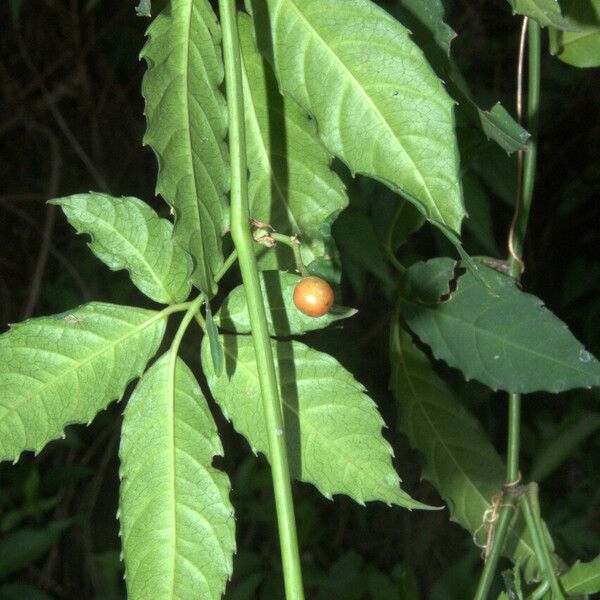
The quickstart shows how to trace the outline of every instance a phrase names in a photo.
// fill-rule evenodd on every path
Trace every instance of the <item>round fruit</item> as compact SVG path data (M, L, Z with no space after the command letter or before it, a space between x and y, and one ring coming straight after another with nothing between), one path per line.
M297 284L294 290L293 298L295 306L303 313L312 317L320 317L326 314L330 309L334 300L334 294L330 285L324 280L315 276L308 276L301 279Z

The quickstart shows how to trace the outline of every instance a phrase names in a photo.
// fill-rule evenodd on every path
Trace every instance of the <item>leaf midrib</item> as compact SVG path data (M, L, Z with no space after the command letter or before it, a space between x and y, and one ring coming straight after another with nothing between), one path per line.
M189 97L191 93L189 83L189 79L191 55L190 51L191 23L194 10L194 4L195 0L188 0L189 11L184 26L184 60L185 64L184 75L184 90L183 97L185 118L188 127L184 127L186 132L187 152L189 167L194 188L194 198L191 199L194 209L198 231L202 232L202 224L199 204L199 193L196 169L193 157L194 150L191 137L192 121L189 104ZM196 250L200 252L199 260L195 261L195 270L203 270L203 279L210 283L210 275L207 270L203 244L197 244Z
M12 405L3 415L0 415L0 424L9 416L13 414L19 410L22 405L31 401L34 397L42 395L48 389L52 387L76 370L89 363L106 352L110 350L146 328L149 327L157 321L166 318L165 313L159 312L143 323L135 327L126 334L92 354L87 356L84 360L76 361L75 364L64 371L59 376L55 377L35 390L31 395L22 397L21 400Z
M297 417L299 421L306 425L322 439L330 443L328 445L333 446L340 455L344 456L345 462L354 465L357 471L363 473L373 482L375 489L386 489L381 482L370 478L371 472L367 469L360 467L353 461L349 459L345 452L327 437L323 435L319 429L312 424L311 420L302 419L300 413L284 399L284 395L280 392L280 402ZM390 488L390 493L403 499L405 504L400 504L396 499L395 503L401 506L420 508L427 506L415 500L406 492L400 486L400 480L398 477L398 484L397 489ZM255 371L249 368L246 363L242 361L228 349L226 344L223 344L224 350L235 362L236 365L240 365L250 378L255 379L258 383L258 376ZM353 497L345 492L334 491L333 493L344 493ZM241 350L238 345L237 351ZM391 463L389 467L393 470ZM278 371L279 377L282 376ZM320 489L321 486L316 486Z
M314 36L344 70L355 84L361 94L365 97L375 113L378 115L404 155L413 166L414 170L418 177L429 200L437 213L437 215L441 222L452 229L452 226L446 222L438 207L436 202L432 196L428 186L423 175L412 158L406 150L388 121L384 116L376 105L371 97L356 78L347 66L312 25L304 15L294 0L280 0L280 7L282 1L294 7L295 11L301 20L306 24L306 28L313 32Z
M470 329L475 332L492 339L516 350L530 355L536 358L556 363L562 367L570 369L580 375L590 376L589 372L583 369L579 369L567 363L561 361L547 354L542 354L526 347L510 341L491 331L475 325L476 324L465 320L460 317L450 313L441 311L437 313L438 320L446 319L456 321L465 326L466 329ZM437 310L427 306L405 299L404 302L420 310L429 314L435 320ZM450 352L451 356L455 353ZM464 294L465 288L462 289Z
M101 217L103 216L95 214L94 216L97 221L104 223L109 232L114 233L129 246L147 269L148 272L163 291L169 303L176 303L175 299L167 289L157 275L147 260L134 244L109 222ZM150 234L150 230L148 226L148 222L142 213L143 220L146 224L148 233ZM92 240L91 245L94 245L94 240ZM91 234L88 230L86 233ZM114 253L113 256L117 256Z
M394 340L394 344L398 360L401 364L413 394L415 404L420 407L421 411L428 423L432 432L436 437L441 446L445 449L448 455L458 470L483 502L487 508L488 502L475 484L462 468L449 447L445 444L444 440L431 420L428 413L425 408L424 404L420 402L407 367L403 357L401 346L398 340ZM534 549L525 542L522 536L519 536L518 543L522 545L530 556L534 556ZM512 529L509 529L509 535L514 536Z

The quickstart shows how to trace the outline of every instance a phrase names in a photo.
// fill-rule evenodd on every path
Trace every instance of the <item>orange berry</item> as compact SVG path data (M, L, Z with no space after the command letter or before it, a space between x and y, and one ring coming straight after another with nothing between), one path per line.
M320 317L326 314L330 309L334 300L334 294L330 285L324 280L315 276L308 276L301 279L297 284L294 290L293 298L295 306L303 313L312 317Z

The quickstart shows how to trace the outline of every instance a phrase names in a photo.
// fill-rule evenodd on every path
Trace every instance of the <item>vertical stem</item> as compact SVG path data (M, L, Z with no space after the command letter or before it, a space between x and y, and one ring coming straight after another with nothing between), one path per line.
M281 406L271 345L250 227L247 186L247 176L242 77L235 0L218 0L222 27L229 124L229 138L231 165L231 234L237 253L248 306L258 373L269 443L269 457L271 465L287 600L300 600L304 599L292 495Z
M511 518L511 508L505 507L501 509L497 522L493 545L485 563L475 595L473 600L484 600L486 599L495 576L498 562ZM510 502L510 498L505 498L505 502Z
M508 240L510 275L519 280L524 268L522 254L534 189L537 157L537 142L539 123L540 77L541 65L541 40L540 25L535 21L524 18L519 57L517 105L520 118L522 95L522 63L525 34L527 32L528 58L527 119L526 125L531 135L528 151L519 155L518 187L515 211L509 233ZM519 479L520 417L521 395L512 393L508 395L509 401L506 484L505 489L510 490ZM493 547L484 566L474 600L486 600L492 584L510 521L512 508L507 505L501 509L497 524ZM504 502L508 504L510 500L505 498Z
M519 471L520 435L520 418L521 394L508 393L509 402L508 423L507 458L506 479L506 483L514 485L518 481L520 476Z
M538 496L538 487L536 483L532 483L527 486L527 491L521 500L521 505L527 526L532 538L535 552L542 571L550 585L552 592L553 600L564 600L564 596L554 571L550 555L546 541L540 514Z

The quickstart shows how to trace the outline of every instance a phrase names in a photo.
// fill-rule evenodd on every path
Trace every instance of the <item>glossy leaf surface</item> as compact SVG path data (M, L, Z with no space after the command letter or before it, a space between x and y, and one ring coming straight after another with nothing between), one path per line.
M571 568L571 569L560 578L560 582L563 588L569 597L582 594L595 594L600 592L600 556L598 556L590 562L585 562L577 561Z

